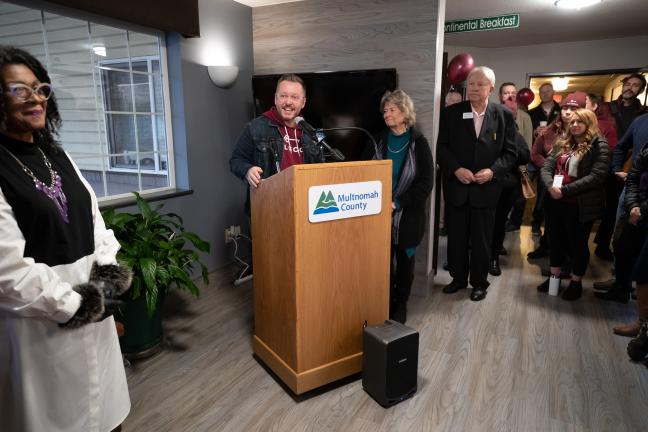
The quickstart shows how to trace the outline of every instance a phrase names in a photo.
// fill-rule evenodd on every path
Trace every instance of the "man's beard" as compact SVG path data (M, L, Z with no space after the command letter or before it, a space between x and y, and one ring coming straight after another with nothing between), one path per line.
M630 99L634 99L636 96L632 90L627 90L622 93L622 98L627 100Z

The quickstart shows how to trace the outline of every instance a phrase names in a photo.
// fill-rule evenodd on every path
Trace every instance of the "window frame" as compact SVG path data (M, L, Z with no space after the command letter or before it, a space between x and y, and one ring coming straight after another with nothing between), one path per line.
M107 110L105 95L106 88L103 82L103 74L99 73L102 95L104 122L108 125L108 114L118 114L147 115L151 117L152 138L153 142L153 153L159 155L154 160L155 168L142 170L140 167L139 159L134 168L128 168L113 166L110 160L113 156L123 154L123 152L113 152L114 149L110 148L110 142L107 126L105 131L106 137L108 165L107 171L123 173L137 173L141 171L147 174L160 175L168 176L169 170L169 156L167 153L167 168L163 169L159 167L160 144L158 139L157 130L155 104L155 96L153 76L153 72L147 72L143 74L136 71L132 70L133 63L146 62L147 67L147 71L151 71L153 61L159 61L161 74L162 59L155 56L140 56L135 57L116 59L100 60L97 67L101 70L108 71L135 73L148 76L148 82L150 105L153 109L152 111L137 111L135 105L132 112L122 111L117 111ZM131 70L127 71L119 68L104 67L105 65L118 64L122 64L127 62ZM149 154L148 150L143 152L138 149L137 153ZM162 113L166 120L166 112ZM165 134L168 132L165 124ZM162 95L164 100L164 87Z
M131 192L108 195L109 189L108 173L128 173L137 175L137 181L133 191L137 191L144 199L158 199L162 196L187 192L177 188L177 180L175 158L175 144L173 135L169 70L167 54L167 36L164 31L73 9L39 0L30 0L18 2L13 0L2 0L2 2L33 11L39 15L41 39L39 43L43 46L45 55L43 64L51 74L50 54L46 14L52 14L61 17L81 21L88 27L87 38L92 39L91 26L98 25L113 27L125 32L129 67L128 72L133 73L132 60L145 56L131 58L131 34L136 33L150 36L156 39L159 52L160 73L164 130L166 142L166 156L167 166L166 170L142 170L138 161L136 170L129 169L118 171L110 168L110 146L107 136L97 152L77 151L78 155L72 160L80 160L86 158L95 158L101 161L96 169L86 169L79 167L80 171L89 171L101 174L102 179L99 183L97 198L101 207L122 206L126 201L135 201ZM103 136L108 133L103 95L103 84L95 79L95 85L101 84L100 95L95 94L95 104L94 116L97 122L105 122L104 132L97 131ZM142 189L142 177L148 175L165 175L167 185L161 187ZM91 45L77 52L91 56L93 69L100 67L100 59L94 58ZM15 42L16 47L22 47L21 42ZM101 73L92 72L97 75L101 81ZM94 112L91 110L77 110L79 111ZM65 151L65 142L61 142Z

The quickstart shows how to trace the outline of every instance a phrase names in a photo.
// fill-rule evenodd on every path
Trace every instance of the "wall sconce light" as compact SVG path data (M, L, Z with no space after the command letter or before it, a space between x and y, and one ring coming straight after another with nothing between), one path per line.
M224 88L230 87L234 83L237 78L240 69L236 66L208 66L208 73L211 80L217 87Z

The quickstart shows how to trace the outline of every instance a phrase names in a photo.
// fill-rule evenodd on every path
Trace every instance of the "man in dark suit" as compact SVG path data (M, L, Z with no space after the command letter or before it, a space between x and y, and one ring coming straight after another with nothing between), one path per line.
M470 300L479 301L485 298L489 283L487 279L492 234L496 207L501 190L500 179L511 170L517 159L515 121L511 112L494 103L489 103L488 99L495 87L495 76L493 71L486 67L475 67L467 78L467 100L449 107L441 113L440 129L437 146L438 162L443 172L443 182L446 205L446 225L448 233L448 248L449 268L453 281L442 290L449 294L467 287L468 281L474 287Z

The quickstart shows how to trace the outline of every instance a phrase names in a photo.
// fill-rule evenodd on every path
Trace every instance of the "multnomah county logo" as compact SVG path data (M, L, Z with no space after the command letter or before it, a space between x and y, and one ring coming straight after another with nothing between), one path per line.
M327 193L323 191L320 197L315 210L313 214L317 215L322 214L335 212L339 212L339 209L335 200L330 190L327 195Z
M381 212L382 198L382 183L378 181L315 186L309 188L309 222L318 222L377 214Z

